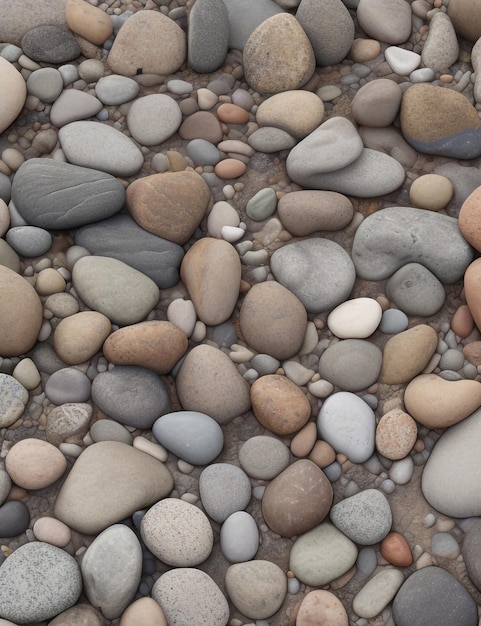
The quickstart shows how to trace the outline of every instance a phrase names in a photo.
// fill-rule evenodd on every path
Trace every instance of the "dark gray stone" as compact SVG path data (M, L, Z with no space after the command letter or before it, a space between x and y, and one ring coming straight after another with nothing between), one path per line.
M99 409L113 419L123 424L141 429L148 429L161 416L170 411L170 399L166 388L161 378L154 371L138 366L117 366L112 370L104 372L97 375L93 382L91 391L92 399Z
M75 243L84 247L94 255L111 257L121 261L143 273L150 278L162 289L170 288L179 282L179 270L184 254L183 247L155 235L143 229L128 215L122 213L103 221L80 228L75 234Z
M462 555L464 559L465 564L468 575L472 583L481 591L481 521L478 521L468 530L464 537L461 548Z
M404 583L399 590L393 602L393 616L396 626L478 626L478 617L476 603L462 584L451 575L448 571L438 567L430 566L414 572Z
M224 62L228 51L229 37L229 21L226 7L223 0L197 0L190 11L188 23L188 63L192 70L201 73L211 73L218 69Z
M30 514L27 507L23 502L15 500L8 501L0 507L0 537L5 538L15 537L25 532L29 526L30 520Z
M359 339L347 339L332 344L322 354L319 363L319 373L322 378L330 382L344 391L358 391L366 389L376 382L380 374L382 363L382 352L375 344Z
M50 63L57 64L66 63L77 58L81 53L80 48L72 33L68 30L63 29L58 26L50 24L46 24L37 26L26 32L21 41L21 47L26 55L38 63Z
M6 175L0 172L0 199L4 200L8 204L11 198L11 190L12 186L10 178Z
M105 219L117 213L123 206L125 199L125 190L119 180L107 173L50 159L31 159L24 162L15 175L12 187L12 198L18 212L28 224L48 229L62 230L76 228L89 223Z
M433 315L441 308L444 303L445 297L445 291L441 282L437 279L435 275L422 265L418 263L408 263L393 274L386 284L386 293L389 299L401 310L408 315L419 316L428 316Z

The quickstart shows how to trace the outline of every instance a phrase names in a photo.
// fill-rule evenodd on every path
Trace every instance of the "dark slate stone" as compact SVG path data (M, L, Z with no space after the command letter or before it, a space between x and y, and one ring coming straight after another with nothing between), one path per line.
M12 187L12 199L18 212L28 224L48 229L61 230L71 229L111 217L122 208L125 200L125 189L118 179L107 173L50 159L31 159L24 162L15 174Z
M8 501L0 507L0 537L7 538L15 537L26 531L29 526L30 520L30 514L28 509L23 502L15 500Z
M478 521L469 529L464 537L461 550L464 560L469 578L476 587L481 591L481 521Z
M44 63L62 64L75 59L81 54L80 48L71 32L54 25L45 24L33 28L25 33L22 39L20 47L27 56L37 62Z
M137 366L117 366L112 370L100 373L94 379L91 391L92 400L102 412L122 424L141 429L151 428L154 422L161 416L170 411L170 401L168 392L160 376L151 370Z
M162 289L167 289L179 283L179 270L184 254L183 247L157 236L143 229L128 215L122 213L103 221L80 228L75 234L75 243L84 247L94 255L111 257L121 261L143 273L153 280Z
M403 584L399 590L393 602L393 616L396 626L478 626L478 616L476 603L463 585L446 570L434 566L430 566L414 572Z

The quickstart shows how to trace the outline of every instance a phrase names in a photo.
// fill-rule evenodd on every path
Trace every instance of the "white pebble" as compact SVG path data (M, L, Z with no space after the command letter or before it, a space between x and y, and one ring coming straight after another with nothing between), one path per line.
M412 457L408 456L403 459L393 462L393 463L389 471L389 476L391 480L395 483L400 485L407 484L410 480L412 476L414 469L414 465Z

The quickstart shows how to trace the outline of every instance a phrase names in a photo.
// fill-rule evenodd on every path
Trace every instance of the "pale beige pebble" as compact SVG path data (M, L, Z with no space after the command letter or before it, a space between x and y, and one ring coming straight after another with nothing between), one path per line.
M13 370L12 376L29 391L35 389L41 383L41 377L37 367L34 362L29 358L27 357L20 360Z
M217 163L214 169L214 173L221 179L232 179L237 178L243 175L246 171L247 165L238 159L232 158L227 158Z
M60 292L47 297L44 304L45 310L49 311L56 317L61 318L65 318L79 312L79 303L77 298L70 293Z
M77 604L63 612L49 622L49 626L102 626L102 622L99 616L99 613L91 604Z
M304 338L303 343L299 351L299 355L302 356L309 354L313 351L317 344L319 340L317 329L313 322L309 321L307 324Z
M6 175L7 176L11 176L12 172L6 163L2 160L0 160L0 171L1 173Z
M304 90L289 90L272 96L261 103L256 112L256 120L259 125L279 128L299 139L304 138L321 124L324 118L325 112L323 101L314 93Z
M308 385L308 389L311 394L317 398L321 398L322 399L327 397L334 391L334 386L328 381L319 378L319 379L315 380Z
M390 460L398 460L407 456L412 449L416 442L417 436L417 426L415 420L407 413L399 409L393 409L383 415L377 425L375 437L376 447L379 453Z
M49 486L61 477L67 466L65 456L53 445L43 440L32 438L28 438L18 441L9 451L5 459L5 467L13 482L28 490L42 489Z
M302 429L298 431L292 440L290 446L291 453L297 457L306 457L311 451L316 443L317 435L317 426L315 422L311 421L306 424Z
M326 467L332 463L336 460L336 453L330 444L322 440L317 440L313 448L308 457L308 459L312 461L322 469Z
M59 357L66 363L73 365L82 363L87 361L99 351L112 330L112 326L110 321L104 314L94 311L82 311L61 320L54 331L54 348Z
M276 434L283 436L292 434L300 430L307 422L311 415L311 404L300 388L286 377L275 374L259 377L250 388L250 392L253 412L259 422L266 428Z
M217 94L209 89L205 88L199 88L196 92L198 105L201 110L205 110L207 111L213 108L217 103L219 99Z
M95 6L84 0L67 0L65 8L65 17L67 24L72 31L91 42L97 45L101 45L112 36L113 30L113 23L108 14Z
M37 276L35 286L37 293L41 296L48 296L57 293L65 292L66 287L66 282L62 275L54 268L47 268L40 271Z
M333 334L342 339L353 338L367 338L377 329L382 317L382 307L374 298L360 297L345 301L332 310L328 317L327 322L329 329Z
M169 305L167 309L167 317L168 321L175 325L184 332L187 337L191 336L197 320L194 304L191 300L180 298L175 298Z
M231 139L227 139L222 141L217 144L217 148L223 152L228 153L235 153L249 157L253 156L255 153L255 151L249 144L239 140Z
M426 324L419 324L390 338L384 347L382 367L379 382L386 384L398 384L407 383L422 372L435 352L438 344L438 337L436 331L430 326Z
M468 306L463 303L456 311L451 320L451 328L455 334L459 336L462 339L464 339L470 335L474 328L474 321Z
M138 449L149 454L160 461L165 463L168 458L168 453L166 449L162 446L149 440L142 436L134 437L133 443L133 447Z
M153 598L146 596L134 601L123 613L120 620L119 626L168 626L168 624L164 612L160 606Z
M2 105L0 113L0 133L9 127L19 115L24 105L27 95L26 83L23 77L13 64L12 64L4 58L0 56L0 90L2 94Z
M196 309L197 317L208 326L214 326L225 322L231 315L237 303L239 294L241 275L241 263L236 249L226 241L208 237L204 237L193 244L184 256L180 270L181 278L188 291Z
M481 251L481 186L478 186L467 198L463 203L460 210L458 220L458 225L462 235L476 250ZM470 272L470 267L477 268L476 261L469 266L467 271L474 275L473 268Z
M43 314L42 305L38 295L29 282L12 270L4 266L0 266L0 356L5 357L22 355L29 351L35 344L43 321Z
M35 536L38 541L42 541L63 548L71 541L71 531L69 527L61 521L54 518L46 516L36 520L32 529Z
M250 361L255 355L255 353L242 345L236 344L232 344L230 347L231 351L229 354L229 358L235 363L246 363Z
M240 218L238 213L232 205L225 201L221 200L214 204L207 218L207 232L210 237L222 238L222 230L224 226L238 227L240 223Z
M326 590L314 590L305 595L300 605L296 619L296 626L348 626L349 622L347 613L341 601L332 593Z
M10 226L10 214L8 206L4 200L0 198L0 237L4 236L8 230Z
M381 46L379 41L372 39L356 38L353 42L350 52L350 56L353 61L357 63L365 63L374 59L381 53Z
M24 155L18 150L14 148L6 148L1 154L2 159L8 166L12 171L16 171L23 163L25 159Z
M417 559L415 564L416 566L416 570L418 570L433 565L434 563L432 555L427 552L423 552L419 558Z
M448 205L454 194L454 188L452 183L447 177L437 174L425 174L414 180L409 190L409 199L412 206L427 210L438 211L444 208Z
M481 383L475 380L464 379L458 380L447 380L435 374L423 374L413 379L405 389L404 400L407 411L421 424L431 429L449 427L459 422L481 407Z

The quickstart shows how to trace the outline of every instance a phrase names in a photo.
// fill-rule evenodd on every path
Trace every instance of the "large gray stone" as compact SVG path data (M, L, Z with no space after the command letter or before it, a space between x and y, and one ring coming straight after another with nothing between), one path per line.
M68 30L60 27L54 24L46 24L45 23L34 27L25 33L21 41L21 47L26 55L33 60L39 63L61 64L75 59L81 54L81 50L73 34Z
M197 0L193 6L189 14L188 43L188 63L192 70L199 73L210 73L218 69L224 62L227 54L229 43L229 21L226 6L223 0Z
M24 161L14 176L12 188L12 198L17 210L28 224L48 229L66 230L108 218L122 209L125 198L125 190L119 181L107 173L51 159L34 159Z
M9 0L0 0L0 13L2 17L0 24L0 41L7 42L20 46L22 38L26 32L35 27L44 24L54 24L66 29L65 11L65 7L67 0L24 0L15 6L15 10L11 10L12 6Z
M453 284L462 277L473 256L472 249L459 232L457 220L448 216L430 211L409 207L389 207L371 215L362 222L355 234L352 251L352 257L358 277L368 280L382 280L390 276L401 267L410 262L422 263L426 267L443 283Z

